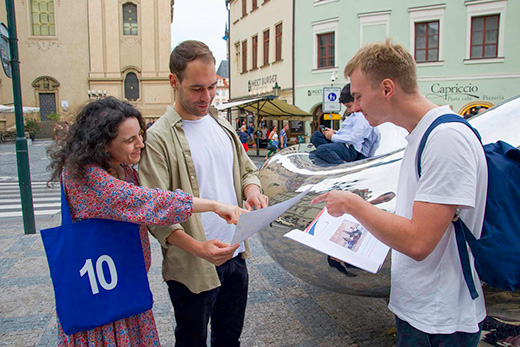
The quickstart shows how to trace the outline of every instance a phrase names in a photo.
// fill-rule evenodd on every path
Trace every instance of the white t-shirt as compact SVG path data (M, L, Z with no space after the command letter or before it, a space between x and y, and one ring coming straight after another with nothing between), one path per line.
M198 120L183 120L182 127L188 142L196 171L200 197L230 204L237 205L237 199L233 179L233 173L234 153L231 140L215 119L208 115ZM217 239L224 242L230 242L237 226L228 223L213 212L206 212L200 214L203 227L208 240ZM246 251L242 242L234 255Z
M487 166L482 146L473 132L466 125L457 123L442 124L430 133L422 157L422 173L419 181L416 166L416 159L419 143L424 133L431 123L440 115L454 112L447 106L434 108L424 116L413 131L406 138L408 144L404 153L399 177L396 207L396 214L408 218L412 217L414 201L458 205L461 210L460 217L476 237L480 237L483 221L487 189ZM473 258L469 251L475 284L479 297L473 301L464 280L456 243L454 226L450 223L449 227L432 253L422 261L417 261L397 251L392 250L391 289L389 308L394 314L414 327L424 332L434 334L450 334L458 331L471 333L478 331L478 325L486 316L483 293L478 276L473 267Z

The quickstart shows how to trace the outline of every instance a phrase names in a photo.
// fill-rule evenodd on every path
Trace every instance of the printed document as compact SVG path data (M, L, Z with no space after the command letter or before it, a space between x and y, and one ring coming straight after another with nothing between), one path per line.
M275 205L243 214L240 217L234 234L230 244L240 243L248 238L268 225L302 199L312 188L312 186L298 195L292 198Z
M375 274L381 267L390 248L378 240L359 223L355 218L348 214L336 218L331 216L325 207L309 226L303 231L296 229L291 231L283 236L294 240L340 260L362 269Z

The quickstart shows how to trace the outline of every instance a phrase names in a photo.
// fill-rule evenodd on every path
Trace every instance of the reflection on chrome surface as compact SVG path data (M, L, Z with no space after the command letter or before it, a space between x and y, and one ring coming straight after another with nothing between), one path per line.
M338 292L361 296L384 297L389 296L390 262L390 252L381 270L375 275L353 267L348 267L342 271L330 266L326 255L284 237L284 234L295 228L303 230L317 215L324 205L311 205L311 200L318 195L331 190L347 190L355 193L382 209L394 212L397 181L401 159L404 151L406 131L389 124L382 124L380 128L382 135L381 145L375 157L356 162L337 165L328 164L313 156L314 145L310 144L300 144L284 149L267 161L260 171L260 178L265 194L269 196L271 206L292 197L314 184L314 189L303 199L266 228L259 233L262 244L271 257L290 273L309 283ZM516 147L520 146L520 98L515 98L468 120L481 133L483 144L503 140Z

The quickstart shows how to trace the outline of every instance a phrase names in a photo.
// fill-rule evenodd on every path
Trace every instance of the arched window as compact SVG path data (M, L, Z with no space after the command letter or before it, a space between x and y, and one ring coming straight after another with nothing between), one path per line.
M131 3L123 4L123 35L138 35L137 18L137 6Z
M124 83L125 97L127 100L134 101L138 99L139 97L139 82L136 74L132 72L131 72L126 75Z

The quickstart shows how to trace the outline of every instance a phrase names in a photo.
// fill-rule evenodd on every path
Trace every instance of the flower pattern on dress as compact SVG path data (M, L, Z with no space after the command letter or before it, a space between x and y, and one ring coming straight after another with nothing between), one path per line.
M63 173L62 180L69 206L71 215L74 222L93 218L117 220L139 224L140 235L147 272L151 264L151 254L149 237L146 225L169 225L184 222L191 216L193 207L191 195L179 189L174 192L140 187L137 172L131 166L123 164L126 179L120 180L110 174L105 170L95 165L88 166L85 180L74 180L65 169ZM160 346L159 337L151 309L140 314L126 318L86 331L70 335L64 333L58 319L57 325L58 335L57 346L125 346L129 347L142 346Z

